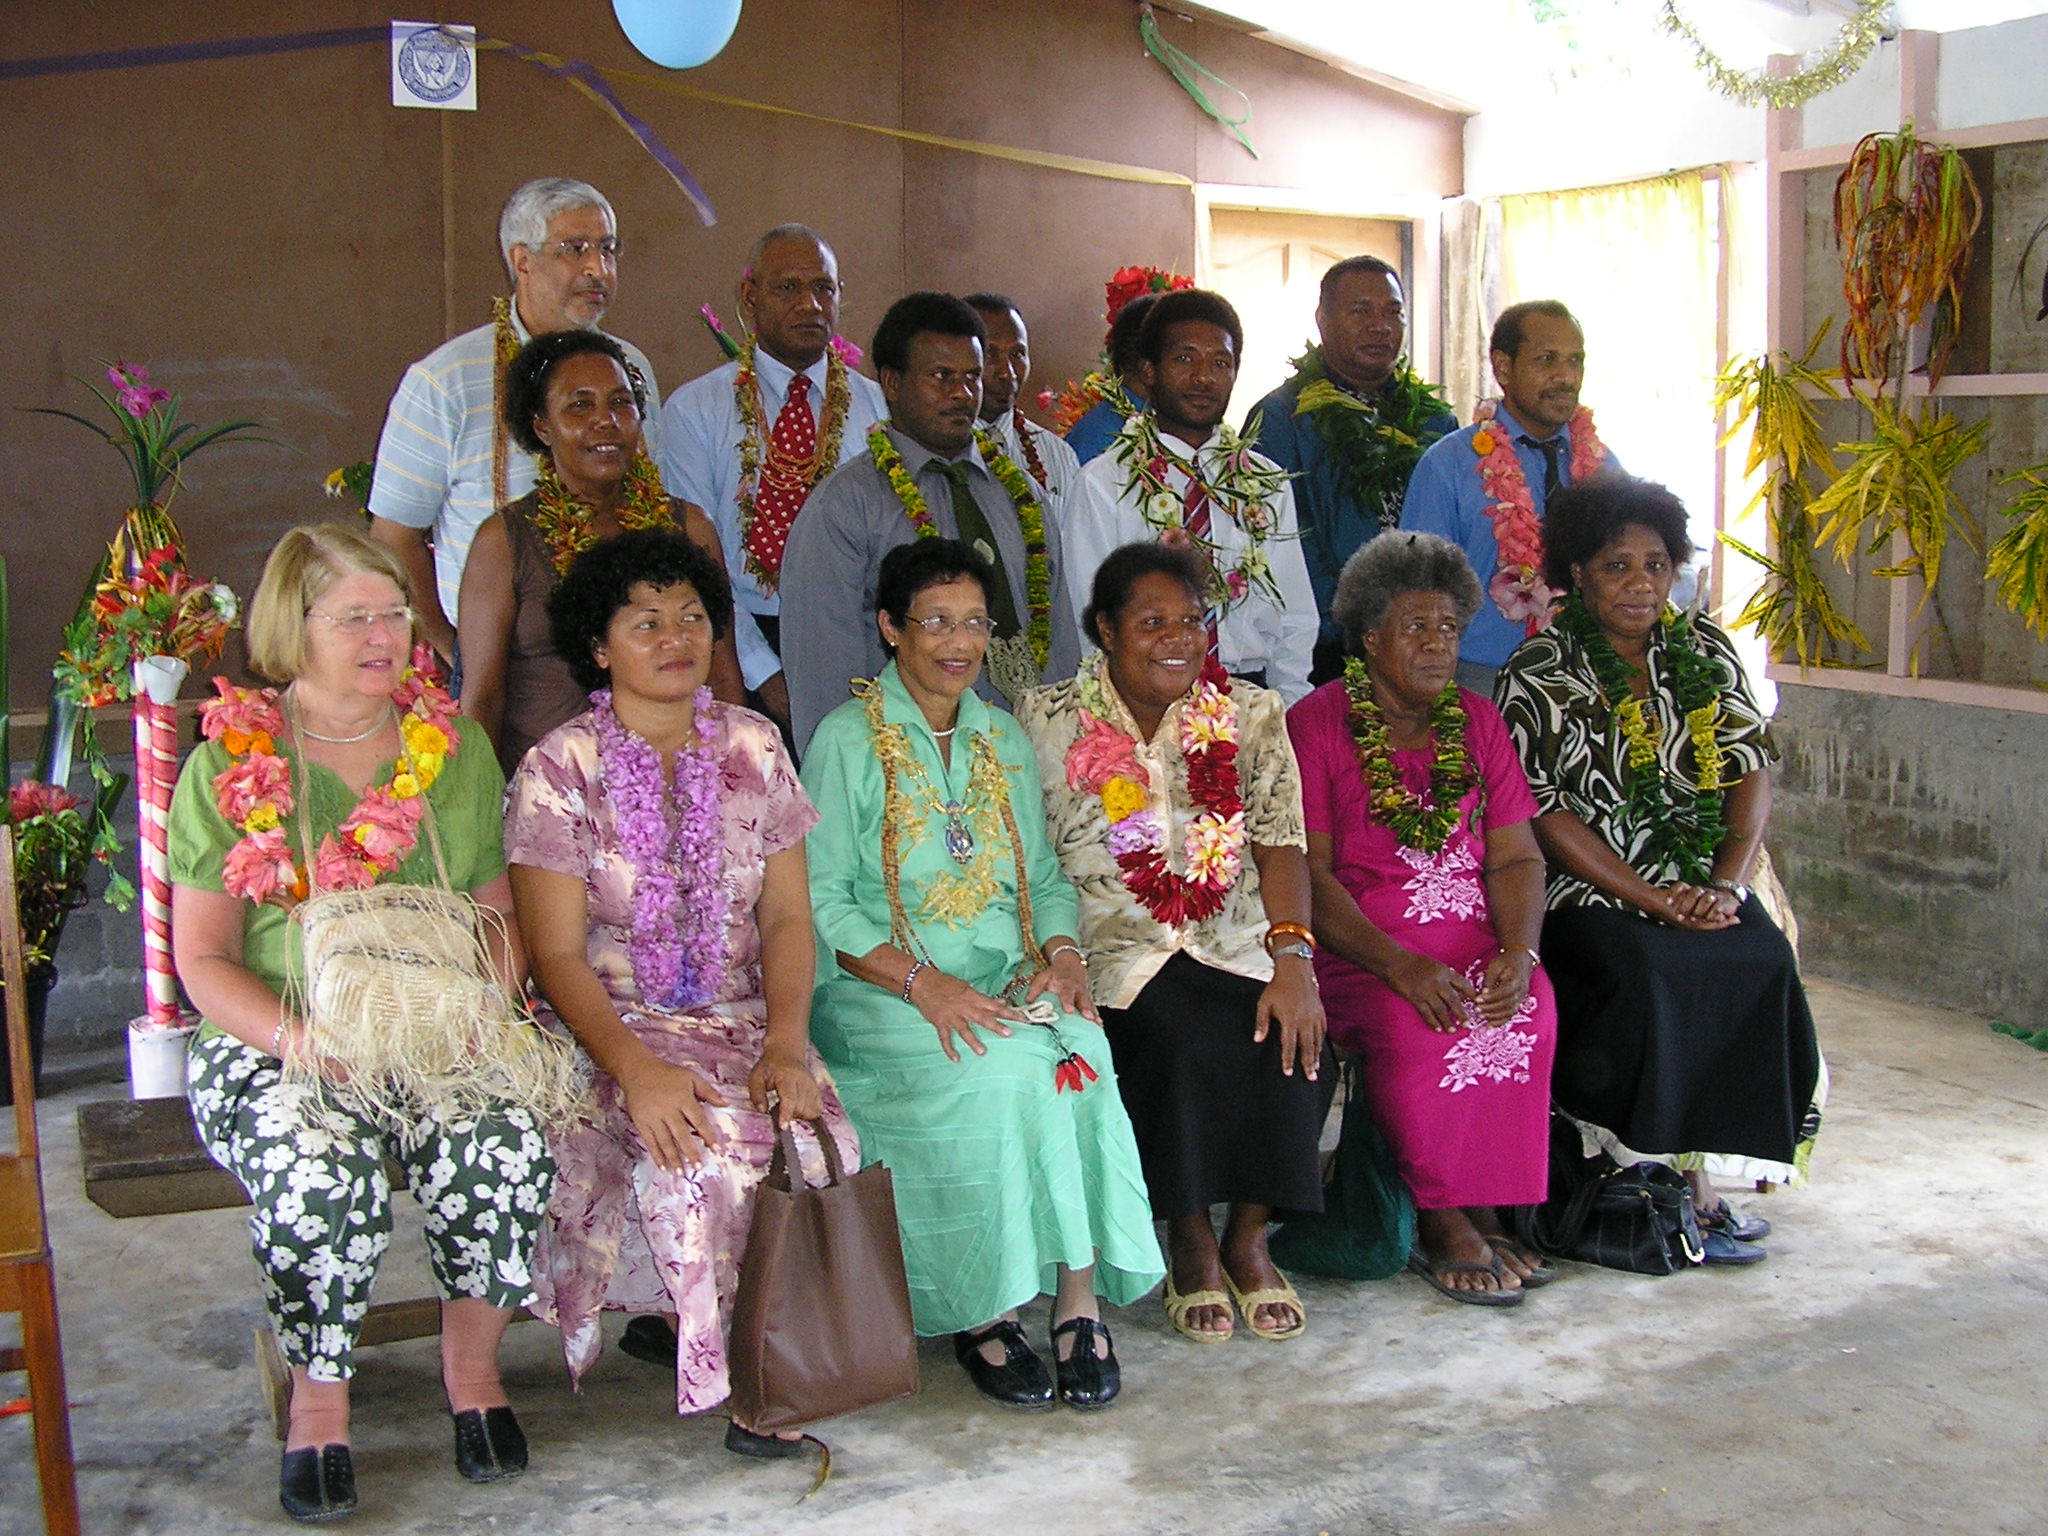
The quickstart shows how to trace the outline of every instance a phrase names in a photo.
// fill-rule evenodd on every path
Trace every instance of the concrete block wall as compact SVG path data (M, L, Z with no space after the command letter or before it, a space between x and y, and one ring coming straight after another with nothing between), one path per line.
M1811 972L1908 998L2034 1027L2048 1027L2048 777L2048 716L1781 682L1774 729L1782 754L1769 844L1800 918L1802 961Z

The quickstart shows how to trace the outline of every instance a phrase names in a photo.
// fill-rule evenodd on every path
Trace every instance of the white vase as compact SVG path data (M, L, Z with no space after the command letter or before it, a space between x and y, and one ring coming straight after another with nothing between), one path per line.
M186 1064L188 1045L198 1025L186 1024L169 1029L148 1028L146 1017L129 1024L128 1035L132 1099L187 1097Z
M134 678L136 690L158 705L174 704L189 669L185 661L169 656L155 655L138 659L134 664Z

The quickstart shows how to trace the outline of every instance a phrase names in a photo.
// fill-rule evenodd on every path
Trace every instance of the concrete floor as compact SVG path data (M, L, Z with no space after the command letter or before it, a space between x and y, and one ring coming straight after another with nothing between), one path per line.
M817 1533L845 1536L1075 1530L1230 1536L1460 1532L2048 1533L2048 1233L2039 1196L2048 1167L2048 1058L1989 1031L1982 1022L1820 982L1811 988L1835 1087L1810 1189L1744 1200L1779 1224L1765 1265L1652 1280L1578 1266L1519 1310L1495 1314L1445 1303L1410 1276L1371 1286L1302 1281L1312 1331L1294 1343L1194 1347L1171 1334L1155 1301L1113 1319L1129 1385L1107 1415L1010 1416L976 1399L943 1343L927 1343L919 1398L827 1427L837 1460L828 1486L799 1508L808 1473L795 1464L746 1464L719 1449L720 1422L673 1419L659 1374L610 1350L579 1398L567 1392L552 1331L529 1323L508 1338L506 1379L533 1444L533 1471L513 1485L472 1489L452 1472L431 1341L366 1351L355 1395L360 1532ZM73 1107L104 1087L66 1091L43 1108L82 1493L89 1531L223 1535L285 1527L274 1498L277 1452L257 1390L248 1341L260 1314L239 1212L114 1221L84 1201L77 1181ZM0 1419L0 1532L38 1530L27 1421ZM383 1294L426 1293L415 1216L393 1248Z

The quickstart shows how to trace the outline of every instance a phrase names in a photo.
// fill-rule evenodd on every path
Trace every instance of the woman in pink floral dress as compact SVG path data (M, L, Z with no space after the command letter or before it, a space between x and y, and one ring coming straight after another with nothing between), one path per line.
M729 1396L724 1330L749 1226L753 1192L771 1160L779 1122L806 1121L836 1137L846 1166L858 1166L858 1146L835 1096L822 1087L807 1028L815 957L803 839L817 818L772 723L748 710L713 702L704 683L713 647L731 619L730 594L719 568L679 533L645 530L602 542L578 558L549 604L558 651L595 691L591 708L533 746L513 782L505 830L515 901L547 1012L568 1026L593 1062L599 1118L551 1140L560 1173L534 1272L541 1314L561 1328L571 1376L579 1379L601 1352L600 1309L639 1311L622 1343L630 1353L675 1364L678 1411L706 1410ZM800 1444L730 1425L727 1449L761 1457L794 1453ZM823 1155L809 1128L797 1136L808 1178L823 1179Z
M1322 992L1333 1044L1360 1058L1364 1093L1417 1205L1419 1250L1409 1266L1450 1299L1477 1305L1513 1305L1555 1271L1504 1233L1495 1207L1539 1203L1546 1194L1550 1071L1556 1040L1555 999L1536 952L1543 919L1543 862L1529 824L1537 806L1500 716L1491 703L1453 682L1459 639L1482 598L1463 551L1437 535L1396 532L1374 539L1345 565L1331 605L1350 656L1345 677L1320 687L1290 710L1288 725L1301 773Z

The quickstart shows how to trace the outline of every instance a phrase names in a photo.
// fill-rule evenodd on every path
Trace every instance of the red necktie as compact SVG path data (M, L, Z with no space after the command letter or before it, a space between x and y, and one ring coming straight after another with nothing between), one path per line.
M1191 538L1197 541L1209 540L1212 526L1211 503L1205 481L1201 477L1195 464L1191 463L1186 467L1188 483L1184 496L1183 527ZM1220 664L1216 610L1212 605L1205 613L1208 640L1207 657L1209 662ZM1210 553L1198 544L1198 549L1207 563Z
M747 549L750 563L772 587L778 578L790 527L807 499L818 450L817 429L808 400L811 384L807 374L793 374L784 403L773 426L768 449L760 469L755 500L755 515L748 529Z

